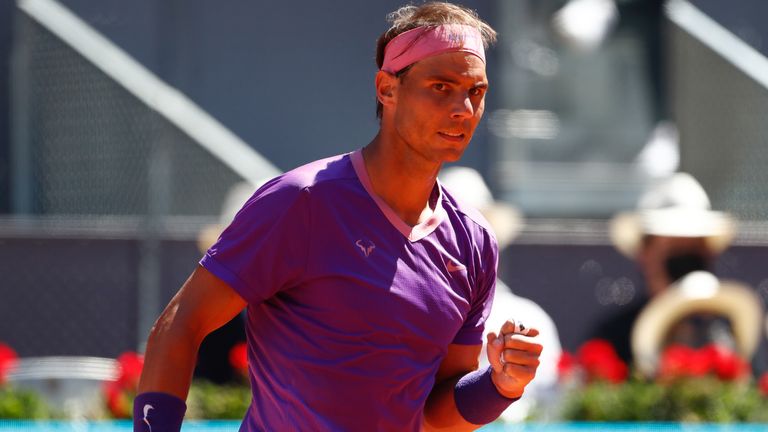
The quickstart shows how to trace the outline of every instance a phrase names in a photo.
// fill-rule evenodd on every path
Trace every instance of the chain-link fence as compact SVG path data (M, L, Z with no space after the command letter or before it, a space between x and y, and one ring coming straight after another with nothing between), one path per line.
M14 165L14 202L17 213L70 215L216 215L228 188L241 178L163 116L148 107L122 86L29 16L20 12L17 19L18 31L14 84L17 94L14 105L16 141L13 149L18 163Z
M762 54L754 52L757 60L747 65L736 65L733 61L748 55L752 49L734 36L722 35L709 19L686 7L687 14L676 17L676 22L669 25L669 97L680 132L681 156L681 169L694 175L708 192L714 208L733 212L742 220L765 221L768 217L768 130L765 114L768 110L768 62ZM724 41L718 47L711 46L711 41ZM756 76L763 76L763 82L757 81ZM732 54L740 57L728 58Z
M11 199L13 216L0 220L0 293L0 339L14 347L23 356L54 355L89 355L113 357L122 351L140 348L150 326L165 303L193 269L200 255L196 241L199 230L218 219L223 201L232 186L244 180L244 174L216 153L218 142L203 142L183 126L184 119L171 119L166 112L197 110L177 105L182 98L158 84L141 96L134 89L145 84L134 82L152 74L142 72L117 78L93 59L126 56L119 49L95 36L68 13L46 20L35 12L55 12L62 6L50 1L20 1L15 21L12 91L12 146ZM196 121L194 131L213 136L225 136L218 124ZM254 167L253 177L275 175L268 163ZM252 150L238 156L243 160L254 159ZM171 106L164 112L154 97ZM53 29L47 22L70 23ZM79 32L74 38L67 32Z

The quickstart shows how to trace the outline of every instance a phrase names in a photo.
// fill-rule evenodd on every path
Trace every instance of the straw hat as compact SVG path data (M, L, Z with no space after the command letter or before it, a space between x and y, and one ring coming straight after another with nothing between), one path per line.
M675 237L705 237L712 251L720 252L728 246L733 238L735 228L733 218L722 212L712 211L710 201L701 185L688 173L676 173L655 183L639 198L636 211L619 213L610 221L610 233L612 241L617 249L630 258L635 258L644 235L653 235Z
M763 312L760 299L751 287L732 281L721 281L707 271L695 271L685 276L652 299L643 309L634 324L631 336L631 344L635 365L645 376L652 376L656 371L665 339L672 327L686 317L699 313L709 313L727 318L730 322L736 344L736 350L744 359L750 359L754 353L758 344L763 320Z
M511 243L521 230L523 222L523 215L513 206L506 203L495 201L489 188L480 173L470 167L452 166L442 170L439 177L441 184L448 190L451 195L462 203L478 209L488 221L495 233L500 249L502 249Z

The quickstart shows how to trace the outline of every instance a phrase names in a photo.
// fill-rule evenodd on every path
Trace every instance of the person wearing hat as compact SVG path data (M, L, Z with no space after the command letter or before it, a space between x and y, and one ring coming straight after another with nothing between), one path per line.
M646 287L645 296L618 314L598 323L593 336L611 341L623 361L634 363L645 375L652 375L660 352L666 344L677 343L698 346L708 343L718 343L739 352L745 359L753 358L757 371L765 367L762 354L756 352L761 338L764 346L765 338L759 324L763 315L759 300L750 288L736 282L719 280L711 273L715 260L731 243L735 230L735 222L729 214L713 210L706 192L693 176L681 172L655 182L639 197L636 211L618 213L611 221L610 232L613 244L620 252L639 265Z
M493 306L486 322L487 329L492 329L501 325L512 316L526 324L535 326L540 332L537 338L544 348L539 358L540 362L536 376L528 386L522 398L503 412L501 419L508 421L523 421L534 407L540 408L552 400L555 395L557 380L557 363L562 351L561 344L556 326L553 320L542 307L532 300L515 294L510 287L497 278ZM471 168L462 166L452 166L443 169L439 176L440 182L457 200L478 210L486 219L495 233L501 252L512 242L519 232L523 222L522 214L513 206L503 202L495 201L490 190L480 173ZM481 368L489 364L482 355L480 359Z
M663 292L653 297L637 316L631 334L631 345L635 367L642 374L649 377L654 376L659 367L661 353L665 347L674 344L696 347L713 344L737 354L744 359L752 359L754 372L761 374L765 369L765 360L762 353L757 353L762 330L761 325L763 313L759 297L749 286L733 281L719 279L707 271L694 271L684 276Z

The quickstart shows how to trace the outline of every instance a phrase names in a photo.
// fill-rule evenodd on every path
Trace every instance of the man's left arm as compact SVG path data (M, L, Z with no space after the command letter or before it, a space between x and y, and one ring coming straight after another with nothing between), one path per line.
M509 321L502 326L499 336L494 333L488 333L487 354L490 365L490 369L478 371L478 358L482 345L469 345L451 344L437 372L435 384L427 400L424 412L424 431L450 430L455 431L472 431L493 420L510 404L522 396L525 386L534 378L542 347L534 338L539 333L536 329L530 328L527 335L516 334L514 323Z

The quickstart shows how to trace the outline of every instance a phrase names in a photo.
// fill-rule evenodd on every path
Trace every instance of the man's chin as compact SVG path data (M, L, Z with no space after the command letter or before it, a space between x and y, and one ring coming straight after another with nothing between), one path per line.
M459 161L463 155L463 154L467 147L461 147L463 148L445 149L441 154L441 159L443 163L451 163Z
M458 162L461 158L463 152L457 155L451 154L445 156L447 157L442 158L442 162L445 163L451 163Z

